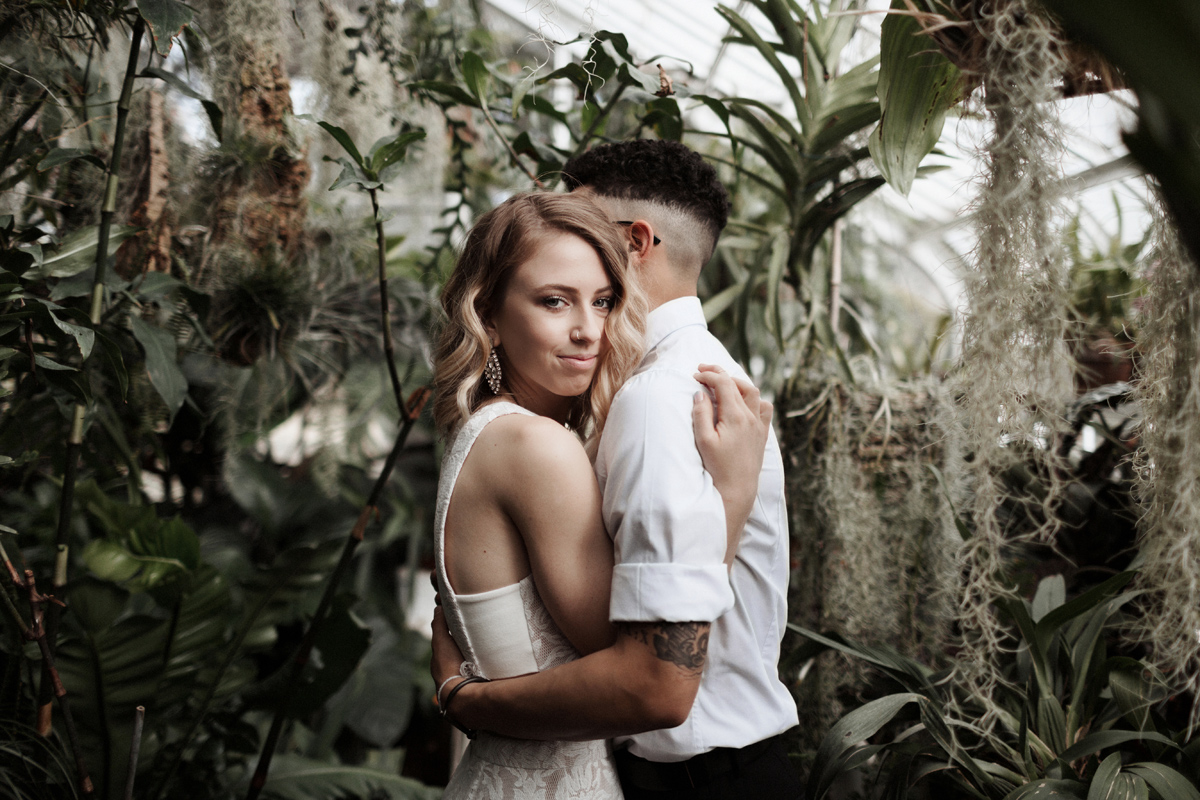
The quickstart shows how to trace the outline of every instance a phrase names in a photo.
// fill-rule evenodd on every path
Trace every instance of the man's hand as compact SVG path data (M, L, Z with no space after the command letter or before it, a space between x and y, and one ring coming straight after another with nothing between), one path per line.
M758 388L747 381L734 378L716 365L701 365L694 377L712 391L715 401L698 392L693 409L693 424L696 443L704 463L725 503L729 541L725 561L731 565L736 551L742 529L753 508L773 413L772 403L761 399Z

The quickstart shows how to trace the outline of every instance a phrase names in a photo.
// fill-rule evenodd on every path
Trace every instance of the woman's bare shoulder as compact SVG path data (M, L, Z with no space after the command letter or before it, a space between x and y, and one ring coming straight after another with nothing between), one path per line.
M571 475L582 468L590 472L591 466L582 444L577 436L550 418L520 414L510 414L498 418L487 425L477 439L473 449L482 452L484 461L498 477L521 481L536 477L542 479L552 478L562 470Z

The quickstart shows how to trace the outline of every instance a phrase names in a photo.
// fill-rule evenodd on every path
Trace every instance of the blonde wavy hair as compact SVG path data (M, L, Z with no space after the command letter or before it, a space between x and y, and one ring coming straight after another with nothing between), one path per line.
M632 275L626 236L595 203L583 196L570 194L528 193L514 196L481 217L472 228L454 270L440 297L445 317L434 352L434 417L437 428L446 438L493 394L483 381L484 368L493 348L484 324L503 301L510 277L518 266L528 260L548 237L560 234L576 235L592 246L611 281L614 304L604 323L604 341L596 371L588 391L579 397L569 420L572 428L588 435L592 443L598 440L616 392L640 362L643 354L647 300Z

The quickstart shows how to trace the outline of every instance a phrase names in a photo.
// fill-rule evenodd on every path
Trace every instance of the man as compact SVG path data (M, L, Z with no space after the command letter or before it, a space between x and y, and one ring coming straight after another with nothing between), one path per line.
M794 701L776 673L780 642L785 628L788 551L782 460L773 432L769 434L755 502L730 568L725 564L727 533L721 498L705 471L693 439L692 414L697 364L714 364L744 380L745 374L707 328L696 290L700 271L711 256L728 216L728 197L711 165L679 143L642 140L599 147L570 161L563 169L568 189L587 194L627 229L636 270L650 301L645 359L614 400L594 465L603 495L603 516L616 550L609 616L619 632L613 646L548 671L502 681L467 684L454 694L449 716L463 726L528 739L615 739L618 768L626 798L795 798L801 796L800 781L788 763L779 734L798 723ZM439 687L456 673L461 660L444 630L435 624L433 673Z

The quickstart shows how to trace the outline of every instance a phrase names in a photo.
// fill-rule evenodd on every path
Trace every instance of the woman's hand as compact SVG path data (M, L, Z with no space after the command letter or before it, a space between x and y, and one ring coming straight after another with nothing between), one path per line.
M693 424L696 443L704 463L723 499L726 513L728 541L725 562L732 566L743 527L753 508L773 413L772 403L761 399L759 390L750 382L732 377L717 365L701 365L694 377L713 393L711 399L705 392L697 392L693 410Z
M464 660L461 652L449 632L440 603L435 609L431 630L432 653L430 671L437 687L442 687L445 682L454 676L461 675L461 668ZM439 706L446 691L442 691L437 699Z

